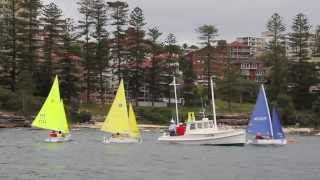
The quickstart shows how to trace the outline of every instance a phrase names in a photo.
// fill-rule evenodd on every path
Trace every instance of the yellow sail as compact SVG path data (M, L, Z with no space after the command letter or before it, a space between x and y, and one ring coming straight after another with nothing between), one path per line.
M139 130L137 124L136 118L131 102L129 105L129 129L130 129L129 133L129 137L134 138L138 138L140 135Z
M61 99L60 107L62 112L64 113L61 113L61 120L64 120L62 121L61 121L63 125L63 130L64 128L63 132L69 134L70 132L69 133L69 128L66 115L65 111L64 106L63 100Z
M188 112L188 122L194 122L195 120L195 113L193 112Z
M47 98L40 111L32 123L32 126L40 128L52 130L61 131L65 133L69 133L69 130L66 116L63 103L60 97L59 86L58 77L56 76L53 84L49 94Z
M126 100L124 85L123 80L121 80L120 84L115 97L108 114L102 127L101 130L106 132L115 133L128 134L129 132L128 114Z

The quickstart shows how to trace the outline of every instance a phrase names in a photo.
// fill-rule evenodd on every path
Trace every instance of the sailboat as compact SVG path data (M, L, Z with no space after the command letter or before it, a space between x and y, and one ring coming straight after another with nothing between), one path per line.
M282 145L287 144L287 141L284 134L280 121L280 119L279 114L274 106L272 113L272 119L271 117L269 109L268 102L265 92L264 86L262 85L261 85L257 99L256 104L250 118L249 123L247 130L247 133L252 136L256 136L257 137L253 138L248 137L247 143L249 144L260 145Z
M193 121L187 121L185 134L180 136L171 136L165 132L162 136L158 138L158 141L163 142L173 143L180 144L188 144L211 145L239 145L241 146L245 144L245 134L244 130L237 130L232 128L228 128L222 129L217 126L214 95L213 82L211 77L211 88L212 100L213 120L209 120L208 118L204 117L200 120ZM176 104L176 124L179 124L178 111L176 92L176 87L174 87L175 92ZM176 81L174 76L173 81L173 85L176 86Z
M41 109L34 120L33 119L32 126L34 127L51 130L57 131L61 131L66 136L64 137L50 137L45 140L47 142L53 142L51 143L59 142L63 142L71 140L70 130L69 129L68 125L65 111L63 101L60 96L59 85L58 76L56 76L54 80L54 82L51 88L50 92Z
M131 102L129 105L129 114L127 106L124 85L123 80L121 80L120 84L118 89L114 100L107 116L101 130L105 132L112 133L112 137L104 137L104 143L141 143L142 139L138 128L135 114Z

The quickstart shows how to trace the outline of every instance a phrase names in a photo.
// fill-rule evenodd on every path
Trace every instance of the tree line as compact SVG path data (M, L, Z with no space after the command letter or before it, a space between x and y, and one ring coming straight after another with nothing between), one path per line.
M283 19L278 13L274 13L269 19L266 26L271 38L266 51L262 58L271 69L268 81L268 90L271 99L275 105L281 108L283 116L285 116L287 123L292 124L296 121L312 121L317 126L319 121L317 118L320 112L318 106L320 101L319 92L311 93L311 87L317 85L319 86L319 61L311 61L311 58L319 58L319 44L320 40L319 36L320 26L316 26L314 31L312 31L312 26L306 15L302 13L297 14L293 19L290 29L284 24ZM301 116L301 111L305 112Z
M141 85L145 82L150 83L149 87L152 93L152 101L156 101L160 94L167 91L168 87L158 88L161 82L169 82L169 77L159 77L159 72L166 72L169 76L174 71L165 68L169 66L166 61L160 62L157 56L162 53L168 53L173 62L177 60L175 54L181 52L176 42L174 34L169 34L166 42L160 42L159 37L163 34L155 27L145 30L146 21L142 9L136 6L130 13L128 3L121 1L109 2L102 0L81 0L77 2L80 18L78 22L64 16L62 10L54 3L42 4L40 0L32 0L26 1L15 0L8 2L8 7L0 20L1 32L0 53L1 73L1 85L15 92L24 78L31 80L30 86L32 94L38 96L46 96L50 88L54 75L60 75L62 95L68 103L78 100L81 92L86 96L85 101L90 104L93 93L98 92L103 105L106 98L105 95L110 85L105 77L108 73L118 76L117 80L124 78L133 100L137 101ZM147 71L143 68L143 63L148 54L151 59L151 64ZM79 62L75 57L81 57Z
M142 85L148 84L149 94L152 104L162 97L170 97L171 91L170 83L173 75L179 76L184 83L181 94L190 105L202 96L210 100L210 92L208 88L195 85L196 76L193 70L192 63L186 56L188 45L178 45L174 34L169 33L162 43L159 38L164 34L156 27L147 29L143 11L140 7L136 7L131 10L125 1L86 0L78 0L77 5L80 16L78 22L64 16L62 10L54 3L42 4L40 0L11 0L0 21L0 85L24 96L28 94L44 97L48 94L54 75L59 75L61 82L61 93L66 102L77 110L80 102L80 94L84 94L86 103L92 102L93 93L98 93L100 102L105 105L106 95L113 81L123 78L126 82L126 87L135 102L139 101ZM268 91L273 102L279 106L290 107L299 110L319 109L319 101L318 95L310 94L309 87L319 82L319 77L316 63L309 62L310 39L314 38L312 56L320 57L320 27L317 26L315 33L311 33L311 26L307 16L301 13L295 16L289 34L287 27L283 22L283 18L275 12L267 22L266 28L270 35L271 39L265 52L261 58L271 69L270 74L267 79ZM217 80L217 89L222 98L228 101L231 109L231 102L240 100L249 96L254 98L258 85L241 78L238 71L233 68L228 47L224 44L221 51L225 53L224 78ZM207 24L195 29L205 50L205 73L208 83L210 77L216 74L215 69L210 68L215 61L215 52L218 33L218 29L213 25ZM165 53L165 61L158 57ZM149 64L145 64L146 57L150 59ZM283 110L289 113L292 109L288 108ZM292 50L289 56L287 46ZM116 75L108 78L107 74Z

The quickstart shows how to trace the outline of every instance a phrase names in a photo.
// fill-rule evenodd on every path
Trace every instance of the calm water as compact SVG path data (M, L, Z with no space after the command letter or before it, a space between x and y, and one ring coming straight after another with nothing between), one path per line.
M158 134L144 133L144 143L140 145L124 145L116 144L108 145L100 143L104 134L96 130L84 129L73 131L73 142L62 144L48 144L42 142L42 138L46 137L46 131L23 129L0 129L0 179L28 179L32 180L41 179L82 180L102 179L115 180L190 180L207 179L226 180L320 180L320 137L289 137L296 139L299 143L280 147L254 147L250 146L242 147L189 146L160 144L156 140Z

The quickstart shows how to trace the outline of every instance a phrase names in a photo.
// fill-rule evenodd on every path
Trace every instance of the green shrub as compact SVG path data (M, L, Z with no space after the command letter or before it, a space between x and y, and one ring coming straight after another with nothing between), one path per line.
M90 112L86 111L82 111L79 113L74 112L70 114L70 118L72 123L85 123L89 122L92 118L92 114Z
M158 124L167 124L170 120L172 117L172 112L170 108L163 108L141 107L137 109L138 121L149 122L147 123Z
M294 107L293 102L291 97L285 94L279 94L277 98L276 105L277 108L280 113L282 122L285 125L294 125L297 123L296 112L296 111Z
M0 88L0 108L5 110L14 111L19 111L21 108L21 98L20 98L14 93L13 93L9 90L2 88Z
M305 127L314 127L318 125L318 118L314 113L305 111L299 111L298 113L297 111L296 118L296 122L300 124L300 126Z

